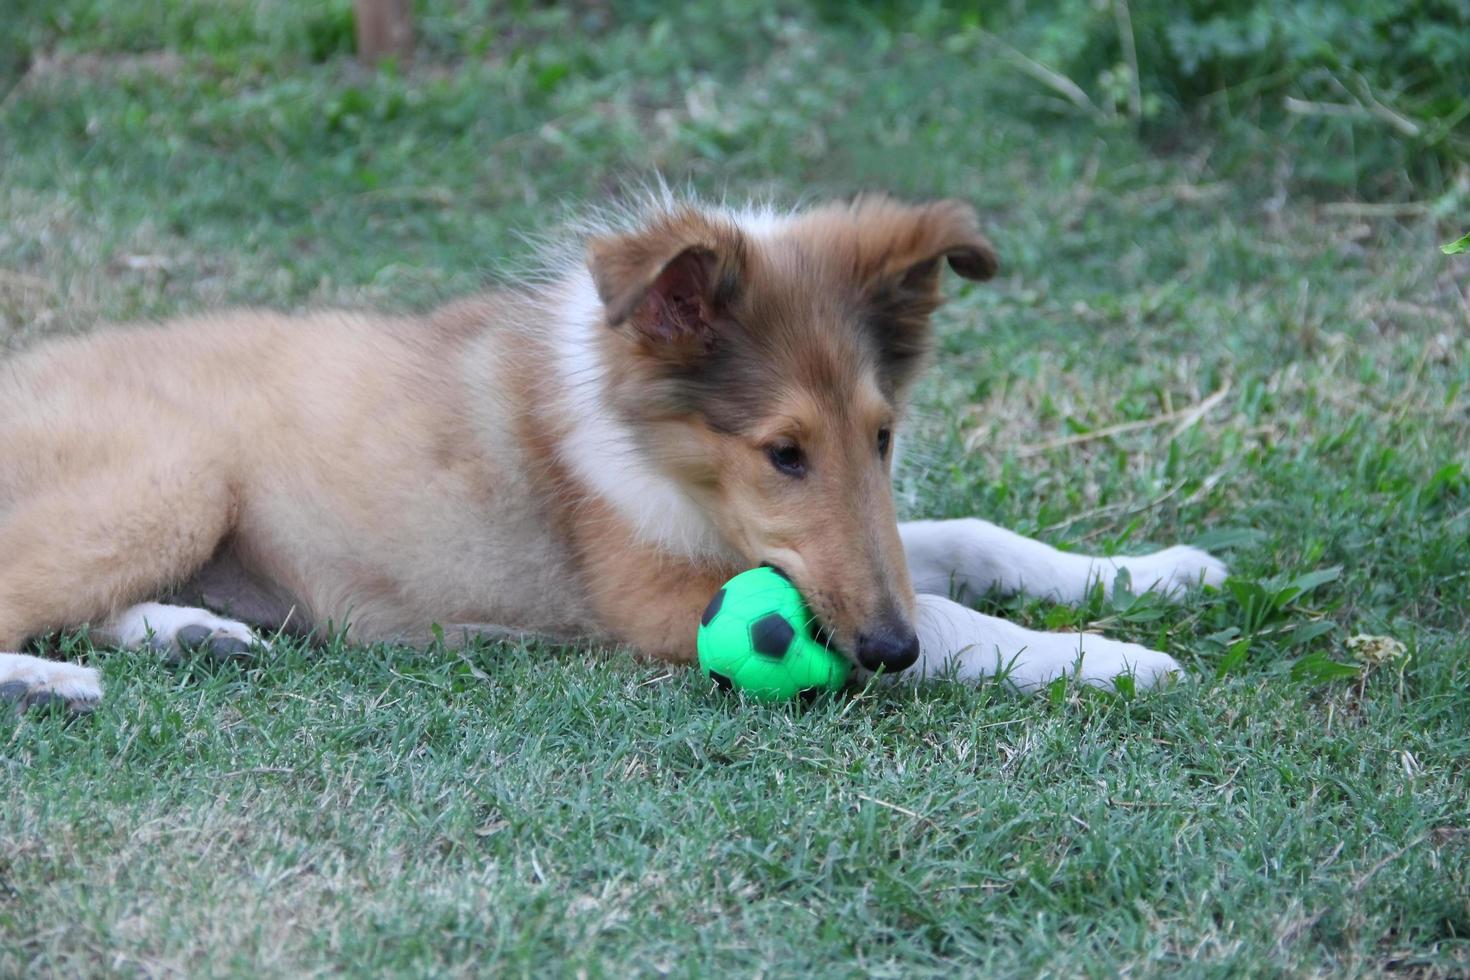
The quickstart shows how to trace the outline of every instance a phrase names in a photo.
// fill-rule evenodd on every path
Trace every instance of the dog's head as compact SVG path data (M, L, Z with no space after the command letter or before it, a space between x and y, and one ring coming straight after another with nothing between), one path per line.
M973 281L993 277L998 262L969 205L953 201L911 205L870 197L777 218L750 219L689 207L662 211L632 231L593 239L588 262L611 329L606 340L616 401L640 425L651 459L694 495L727 542L748 562L775 565L797 583L831 639L863 668L901 670L915 662L914 597L897 528L890 480L894 442L906 393L931 350L930 316L939 304L942 265Z

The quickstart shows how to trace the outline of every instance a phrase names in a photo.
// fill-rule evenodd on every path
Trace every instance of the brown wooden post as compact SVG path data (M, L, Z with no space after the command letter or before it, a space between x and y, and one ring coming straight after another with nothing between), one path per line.
M372 66L386 56L395 55L402 61L411 56L413 44L412 19L412 0L355 0L355 23L358 58L365 64Z

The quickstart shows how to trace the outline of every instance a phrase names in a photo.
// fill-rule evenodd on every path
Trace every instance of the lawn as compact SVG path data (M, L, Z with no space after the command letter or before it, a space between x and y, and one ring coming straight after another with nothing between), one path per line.
M485 646L463 654L395 648L290 647L247 666L161 665L148 655L67 647L104 671L109 697L92 716L0 718L0 975L858 975L1464 975L1470 971L1470 290L1470 256L1442 256L1464 186L1366 204L1296 180L1306 161L1263 133L1139 139L1128 122L1057 110L1055 94L975 32L820 15L789 3L643 5L624 22L594 3L486 14L450 0L421 4L417 59L372 74L352 62L350 4L189 0L162 6L122 0L27 0L0 33L0 343L13 349L97 323L248 303L290 309L342 304L420 310L517 266L567 207L659 171L709 194L799 200L869 188L974 201L1004 261L994 284L949 284L940 363L920 395L897 488L909 516L981 515L1067 548L1124 551L1193 541L1226 556L1236 576L1224 589L1174 605L1100 594L1082 611L994 597L985 606L1038 627L1088 626L1176 654L1197 682L1135 699L1059 687L1039 698L938 683L869 691L802 710L744 703L621 651ZM1397 640L1403 657L1368 658L1357 634ZM1355 142L1323 138L1320 155L1352 154Z

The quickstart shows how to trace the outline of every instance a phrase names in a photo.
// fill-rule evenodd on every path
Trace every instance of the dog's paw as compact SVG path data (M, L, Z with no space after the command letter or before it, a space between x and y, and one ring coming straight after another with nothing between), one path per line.
M1205 585L1218 586L1224 582L1228 574L1227 566L1223 562L1206 552L1190 546L1179 545L1146 555L1114 558L1119 569L1128 571L1134 593L1150 591L1178 599L1188 590Z
M90 712L102 698L102 688L98 672L93 668L21 654L0 654L0 702L21 709L61 708L74 713Z
M1187 679L1187 675L1179 663L1170 655L1135 644L1088 635L1084 637L1080 662L1077 667L1077 680L1090 685L1105 688L1115 688L1120 677L1131 678L1134 689L1140 691L1167 685Z
M1041 692L1059 678L1071 676L1080 683L1109 690L1119 688L1118 678L1128 677L1133 691L1144 691L1187 679L1185 671L1173 657L1137 644L1115 640L1092 633L1030 633L1023 649L1010 657L997 657L996 670L1004 674L1008 682L1023 693Z
M106 626L105 634L111 641L124 648L146 648L162 654L168 659L176 660L186 653L203 652L220 659L248 657L256 647L269 649L269 644L254 634L246 624L215 615L203 609L154 603L144 603L129 608Z

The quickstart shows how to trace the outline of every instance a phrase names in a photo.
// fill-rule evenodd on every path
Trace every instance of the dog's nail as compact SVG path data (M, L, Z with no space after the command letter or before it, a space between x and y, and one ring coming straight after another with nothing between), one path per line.
M249 656L251 649L250 644L237 638L228 636L218 636L211 639L208 644L209 654L221 659L243 657Z
M195 624L179 629L175 635L175 642L183 649L193 651L208 642L213 632L211 628L205 625Z
M30 685L20 681L12 681L0 685L0 700L11 703L21 702L30 690Z

